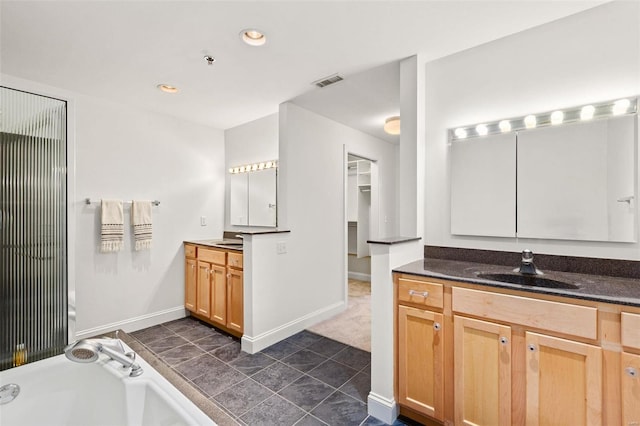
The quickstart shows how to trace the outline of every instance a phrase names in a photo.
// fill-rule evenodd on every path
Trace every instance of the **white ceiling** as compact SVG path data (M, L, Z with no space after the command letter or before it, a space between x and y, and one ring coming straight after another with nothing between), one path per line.
M603 1L484 1L480 0L464 1L279 1L2 1L0 5L0 72L81 93L164 113L220 129L226 129L276 112L280 103L297 97L296 102L308 108L373 134L380 131L372 123L397 107L397 61L417 53L428 59L438 58L596 6ZM268 35L267 45L259 48L247 46L240 41L238 32L247 27L257 27ZM316 80L337 72L347 79L322 90L310 84ZM179 94L169 95L155 89L160 82L180 87ZM218 60L210 67L203 58L207 53Z

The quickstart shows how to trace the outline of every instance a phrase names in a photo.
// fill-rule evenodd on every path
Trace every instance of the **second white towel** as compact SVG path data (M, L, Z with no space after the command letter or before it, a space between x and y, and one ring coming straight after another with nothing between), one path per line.
M134 201L132 203L132 222L135 244L135 250L137 251L151 248L152 242L152 201Z

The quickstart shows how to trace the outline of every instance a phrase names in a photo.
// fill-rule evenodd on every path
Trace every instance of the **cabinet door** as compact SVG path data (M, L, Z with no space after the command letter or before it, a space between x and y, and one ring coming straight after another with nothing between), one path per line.
M187 258L185 261L185 308L189 310L194 312L196 311L197 289L197 262L195 259L191 259Z
M583 343L527 332L526 337L526 425L602 425L602 354L600 348Z
M243 271L230 268L227 268L227 328L243 333L243 321L244 317L243 308L244 303L243 296Z
M196 313L204 316L209 317L210 313L210 299L211 295L210 276L210 264L206 262L198 261L197 289L196 308Z
M210 273L211 275L212 290L211 295L211 314L210 319L223 325L226 325L227 317L227 287L226 270L224 266L212 265Z
M455 361L454 384L455 424L460 425L511 425L511 327L458 316L454 316L454 357Z
M412 308L400 305L398 309L398 392L399 403L431 417L441 420L443 419L443 405L444 347L442 326L443 322L443 315L435 312Z
M621 381L622 385L622 425L640 425L640 355L635 355L623 352L622 355L622 377Z

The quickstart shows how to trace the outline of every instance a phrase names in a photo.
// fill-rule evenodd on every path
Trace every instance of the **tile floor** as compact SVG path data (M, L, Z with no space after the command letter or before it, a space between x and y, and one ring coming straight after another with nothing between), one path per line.
M241 352L239 340L190 317L151 327L130 334L197 389L242 425L384 425L380 421L367 415L366 399L370 389L370 353L308 331L303 331L254 355ZM414 425L409 420L398 420L393 425Z

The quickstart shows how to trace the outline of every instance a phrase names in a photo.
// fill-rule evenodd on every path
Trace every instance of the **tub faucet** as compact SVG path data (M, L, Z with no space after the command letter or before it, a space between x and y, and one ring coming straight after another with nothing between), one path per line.
M519 268L514 269L514 272L518 272L524 275L544 275L541 271L537 269L533 261L533 254L531 250L526 249L522 251L521 264Z
M136 377L143 373L143 369L135 362L136 354L133 352L126 352L120 339L101 338L95 339L84 339L73 343L67 346L64 350L66 357L72 361L82 363L87 363L96 361L99 357L99 353L103 353L113 360L117 361L125 368L131 368L129 376Z

